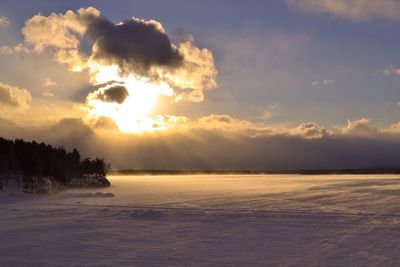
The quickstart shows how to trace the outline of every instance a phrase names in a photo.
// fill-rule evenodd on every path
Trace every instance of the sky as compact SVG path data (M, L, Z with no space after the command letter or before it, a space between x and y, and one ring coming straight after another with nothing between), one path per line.
M84 155L104 157L115 168L190 169L237 169L268 170L330 168L361 168L377 166L400 166L396 156L400 150L400 56L398 49L400 17L400 2L395 0L320 0L224 1L15 1L0 2L0 135L9 138L22 138L80 149Z

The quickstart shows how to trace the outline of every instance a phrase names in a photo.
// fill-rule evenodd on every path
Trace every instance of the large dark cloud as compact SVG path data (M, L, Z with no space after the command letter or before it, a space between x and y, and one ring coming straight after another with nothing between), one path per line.
M217 72L215 68L213 56L209 49L196 47L192 37L188 36L177 45L173 44L160 22L153 20L147 20L134 18L115 24L103 16L99 10L90 7L80 9L75 12L68 10L65 14L53 13L48 16L38 14L27 20L22 31L24 38L24 46L31 48L39 54L49 47L57 62L68 65L70 70L78 72L88 69L92 84L108 82L107 77L97 78L98 73L105 67L117 67L118 74L121 78L130 75L143 78L151 82L166 83L174 90L174 96L176 100L186 100L200 102L204 100L204 90L216 88L216 78Z
M115 25L103 16L98 17L94 17L88 22L87 35L91 37L95 42L92 57L99 61L107 62L108 64L113 63L123 67L128 66L137 70L147 71L152 66L161 66L174 67L179 66L184 59L175 46L172 45L168 36L164 31L161 25L155 21L146 21L134 18Z

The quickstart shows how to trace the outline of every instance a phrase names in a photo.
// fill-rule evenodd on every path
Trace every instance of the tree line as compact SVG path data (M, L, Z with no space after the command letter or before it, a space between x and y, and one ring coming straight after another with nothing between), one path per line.
M34 177L51 177L57 181L64 185L68 185L73 178L83 178L91 176L105 176L109 167L102 158L86 158L82 159L79 152L76 148L71 152L67 152L63 146L55 147L43 143L31 142L27 142L21 139L12 140L8 140L0 137L0 178L6 179L10 174L21 175L25 180Z

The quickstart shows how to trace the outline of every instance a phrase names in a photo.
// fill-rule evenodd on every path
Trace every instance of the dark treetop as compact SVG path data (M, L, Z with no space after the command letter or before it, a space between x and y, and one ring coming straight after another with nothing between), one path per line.
M9 176L11 174L21 174L24 178L37 177L51 177L61 184L68 186L72 179L76 179L94 176L101 176L105 177L108 167L103 159L99 158L92 159L88 158L82 159L79 152L76 148L72 152L68 152L62 147L55 147L42 143L38 143L34 141L30 142L26 142L22 139L8 140L0 137L0 178Z

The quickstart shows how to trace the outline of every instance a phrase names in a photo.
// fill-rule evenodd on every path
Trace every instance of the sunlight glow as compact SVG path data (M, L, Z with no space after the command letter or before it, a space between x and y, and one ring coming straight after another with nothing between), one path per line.
M113 82L119 83L124 85L128 91L129 95L122 103L112 102L105 102L96 98L96 92L88 95L87 102L89 109L89 117L94 118L102 116L111 118L117 125L120 131L126 133L161 130L166 128L162 116L152 116L151 112L154 110L159 96L173 96L173 90L167 84L163 83L158 84L150 82L143 78L139 78L132 75L125 77L120 77L117 66L96 66L97 69L93 78L96 84L103 84Z

